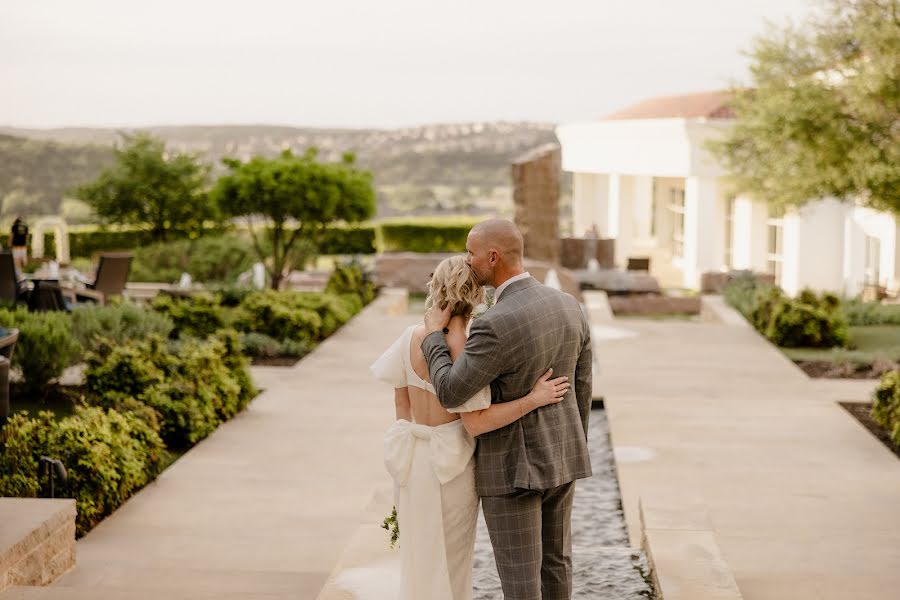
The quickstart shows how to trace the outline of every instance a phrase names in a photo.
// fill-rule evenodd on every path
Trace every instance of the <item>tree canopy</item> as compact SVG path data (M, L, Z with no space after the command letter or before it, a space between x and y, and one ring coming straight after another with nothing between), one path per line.
M710 149L724 161L737 190L779 206L799 205L825 196L858 200L873 208L900 213L900 0L828 0L820 13L799 28L793 26L773 31L756 41L751 54L751 85L734 90L735 125L722 140L712 143Z
M293 252L299 244L309 248L317 247L326 226L338 222L356 222L370 218L375 212L375 198L371 173L356 168L353 154L345 154L342 161L334 163L318 162L315 148L296 156L289 149L274 159L255 157L247 162L231 159L223 160L230 172L219 179L213 191L213 195L222 213L230 217L242 217L246 219L257 252L266 265L273 289L277 289L294 264ZM262 239L254 225L261 219L267 239Z
M109 222L142 226L150 229L155 240L164 241L171 230L193 231L202 229L205 221L217 216L207 193L209 167L189 153L167 153L164 142L143 133L132 135L122 134L122 146L115 149L115 165L103 171L95 181L77 188L76 197L90 205L99 216Z

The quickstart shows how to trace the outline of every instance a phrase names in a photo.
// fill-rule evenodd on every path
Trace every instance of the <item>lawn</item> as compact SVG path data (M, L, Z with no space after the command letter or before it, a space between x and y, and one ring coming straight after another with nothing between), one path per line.
M854 326L850 327L851 348L817 349L806 348L782 349L785 354L794 361L825 361L837 363L865 363L870 364L876 361L895 361L900 362L900 325L875 325L873 326Z

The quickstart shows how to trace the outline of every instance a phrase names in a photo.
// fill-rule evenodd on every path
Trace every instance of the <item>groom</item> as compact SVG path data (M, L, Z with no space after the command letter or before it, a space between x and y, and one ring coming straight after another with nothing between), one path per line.
M541 284L523 270L523 242L521 233L511 222L495 219L478 224L468 233L467 262L481 284L495 287L495 306L474 321L463 353L453 362L442 332L450 318L450 310L435 307L424 316L428 333L422 344L432 382L443 407L452 408L462 404L489 383L494 404L523 397L550 366L555 376L568 375L575 383L562 402L535 410L509 425L479 436L476 454L476 484L491 539L505 600L554 600L572 597L571 512L575 480L592 475L586 439L592 395L590 326L575 298Z

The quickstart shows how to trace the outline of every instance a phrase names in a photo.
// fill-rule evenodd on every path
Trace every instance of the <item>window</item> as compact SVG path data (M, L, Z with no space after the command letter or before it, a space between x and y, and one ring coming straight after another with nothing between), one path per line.
M783 260L783 219L770 217L767 222L768 236L767 261L767 272L775 275L775 282L780 285L782 272Z
M673 257L684 257L684 232L685 210L685 189L673 186L670 190L670 195L668 208L672 215L672 247Z
M733 197L726 198L725 217L725 247L724 254L725 264L728 269L734 269L733 259L734 237L735 203L737 198Z

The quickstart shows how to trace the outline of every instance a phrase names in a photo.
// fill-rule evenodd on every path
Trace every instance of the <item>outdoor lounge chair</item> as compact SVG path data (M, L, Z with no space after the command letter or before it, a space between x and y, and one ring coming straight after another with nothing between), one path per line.
M23 279L21 279L16 269L12 253L9 251L0 251L0 301L11 303L22 302L26 299L27 293Z
M76 300L90 300L103 306L109 297L122 295L127 283L133 254L127 253L106 253L100 255L94 283L88 283L86 287L74 290Z

